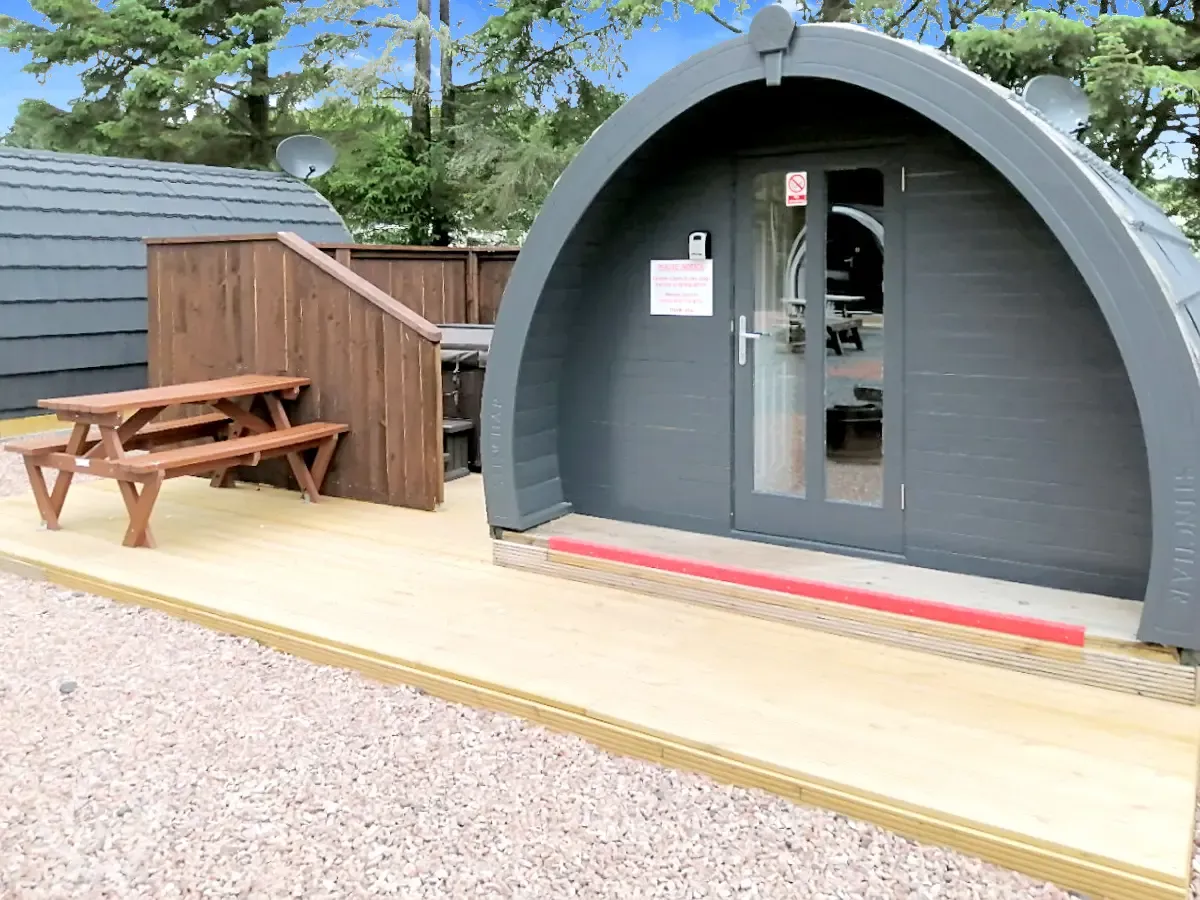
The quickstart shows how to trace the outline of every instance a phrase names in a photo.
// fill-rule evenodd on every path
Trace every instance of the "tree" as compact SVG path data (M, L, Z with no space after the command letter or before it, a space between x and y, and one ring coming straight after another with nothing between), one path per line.
M328 138L339 149L338 163L330 172L312 182L346 220L357 240L368 243L428 244L445 243L460 230L460 190L445 177L446 167L439 146L432 146L420 157L413 153L408 117L397 105L380 102L362 103L343 97L334 97L300 115L305 128Z
M719 34L743 34L749 0L733 0L723 5L717 0L538 0L506 0L499 15L491 17L480 30L461 41L464 55L472 60L480 80L460 86L465 90L482 84L493 90L522 91L537 99L573 94L581 83L617 79L624 73L623 44L639 29L662 27L689 13L711 20ZM856 22L893 36L909 38L944 48L951 33L990 16L1002 15L1028 4L1025 0L876 0L871 4L846 0L784 0L802 22Z
M29 51L34 59L25 69L41 76L58 66L82 65L82 94L65 111L42 101L25 101L6 140L7 144L164 160L269 167L277 139L294 132L293 116L297 106L329 82L320 66L309 66L299 72L271 73L270 56L290 26L278 0L118 0L104 6L94 0L32 0L33 9L48 20L47 26L8 17L0 18L0 48Z
M440 82L442 98L440 113L441 134L444 141L452 145L456 118L454 74L455 48L452 39L451 0L439 0L439 16L441 31L439 36Z
M1196 178L1165 177L1157 179L1146 188L1147 192L1171 217L1189 239L1195 251L1200 253L1200 201L1197 197Z
M559 98L552 109L543 109L513 97L511 93L475 91L464 96L461 123L455 129L456 151L449 161L450 177L461 188L465 223L473 231L503 235L508 243L520 242L560 174L590 136L625 101L622 95L610 89L581 81L573 98Z
M412 111L412 133L418 152L428 147L432 140L431 111L432 70L431 35L431 0L417 0L417 18L415 23L414 58L414 82L411 105Z
M1103 159L1162 204L1200 249L1200 26L1188 9L1171 0L1163 4L1152 0L1142 16L1114 15L1102 11L1110 8L1105 0L1104 5L1069 16L1039 11L1021 13L1002 28L974 27L953 36L950 49L971 68L1001 84L1016 89L1035 75L1050 73L1068 77L1083 85L1091 104L1090 124L1080 138ZM1182 159L1186 178L1164 178L1161 172L1172 156Z
M427 188L421 226L403 230L425 236L421 243L448 244L454 237L454 216L447 213L445 198L454 193L447 182L446 161L452 151L454 46L450 33L450 0L439 1L441 28L437 31L442 101L439 109L435 105L433 86L432 44L434 33L431 0L416 0L416 16L410 20L391 8L378 12L372 0L327 0L322 4L302 7L297 20L328 28L310 44L305 56L306 62L329 71L333 80L363 103L388 104L396 115L407 108L408 118L404 153L412 167L424 175L418 182ZM362 58L369 45L382 35L384 47L363 65L347 66L344 61L349 57ZM412 42L412 78L409 86L406 44ZM440 121L436 137L433 129L435 109ZM386 154L396 163L397 148ZM440 120L449 113L449 121Z
M1022 13L1013 26L992 30L978 26L953 36L951 49L966 65L1004 86L1017 89L1036 74L1057 74L1078 81L1090 96L1091 118L1083 139L1096 153L1141 187L1153 181L1155 167L1167 151L1166 142L1184 140L1195 146L1200 134L1196 108L1200 97L1200 43L1195 26L1156 16L1103 15L1092 17L1069 18L1050 12Z

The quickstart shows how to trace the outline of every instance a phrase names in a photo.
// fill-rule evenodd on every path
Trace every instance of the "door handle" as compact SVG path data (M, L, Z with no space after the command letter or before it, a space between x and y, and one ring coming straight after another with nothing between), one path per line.
M747 330L746 325L746 316L740 315L738 322L738 364L745 366L747 358L747 342L751 340L758 340L762 335L761 333Z

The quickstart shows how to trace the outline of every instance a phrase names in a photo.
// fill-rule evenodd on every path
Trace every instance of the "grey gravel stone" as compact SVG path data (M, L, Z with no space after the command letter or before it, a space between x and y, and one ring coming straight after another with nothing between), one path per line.
M77 686L76 682L72 680L65 680L59 683L59 692L64 695L68 695L73 693L76 690Z

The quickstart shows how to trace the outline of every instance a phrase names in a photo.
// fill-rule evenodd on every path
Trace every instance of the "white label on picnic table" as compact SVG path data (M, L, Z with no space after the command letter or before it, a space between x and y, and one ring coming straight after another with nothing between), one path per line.
M713 316L713 268L711 259L699 260L656 260L651 262L651 315L682 316Z

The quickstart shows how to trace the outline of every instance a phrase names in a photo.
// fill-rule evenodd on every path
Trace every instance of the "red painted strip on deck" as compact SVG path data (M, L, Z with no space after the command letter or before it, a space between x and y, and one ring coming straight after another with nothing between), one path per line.
M884 612L897 614L1039 640L1081 647L1085 641L1085 627L1027 617L972 609L945 603L895 595L863 588L828 583L627 549L570 538L554 536L548 538L549 550L690 576Z

